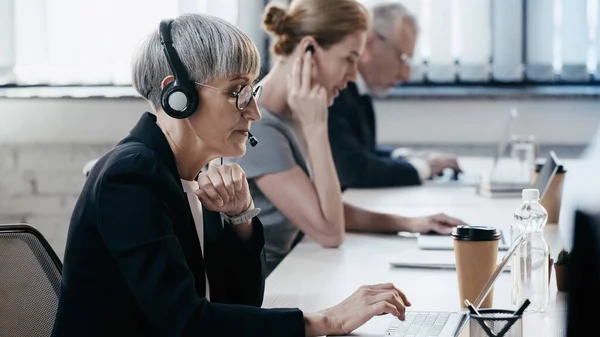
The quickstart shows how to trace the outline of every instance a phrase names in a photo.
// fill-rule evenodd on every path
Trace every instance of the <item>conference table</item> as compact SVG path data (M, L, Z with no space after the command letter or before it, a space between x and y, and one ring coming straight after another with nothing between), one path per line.
M408 254L418 260L425 251L417 249L416 235L410 233L384 234L347 233L344 243L338 248L323 248L308 237L304 238L267 278L264 307L296 307L308 312L323 310L339 303L363 285L391 282L404 292L413 304L407 311L451 311L464 312L460 304L456 271L444 269L400 268L390 266L390 261L396 257ZM414 216L442 213L459 218L469 224L488 225L502 229L510 227L513 212L520 202L518 197L489 198L478 195L476 186L448 186L430 184L415 187L348 190L342 195L345 202L373 211ZM557 290L553 270L549 288L550 298L546 313L526 313L523 318L523 336L565 336L566 294ZM517 309L511 303L511 280L509 272L502 272L494 286L494 309ZM383 336L393 317L389 315L375 317L353 332L351 336ZM555 259L562 246L557 224L548 223L545 229L545 237L549 244L551 257ZM486 158L460 158L460 164L465 171L485 173L490 168L491 160ZM468 323L460 336L468 336ZM442 252L453 256L454 251Z

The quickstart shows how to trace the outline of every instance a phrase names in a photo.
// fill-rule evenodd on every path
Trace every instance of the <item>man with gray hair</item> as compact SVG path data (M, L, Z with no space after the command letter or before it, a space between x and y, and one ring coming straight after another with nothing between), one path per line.
M420 185L424 180L443 173L444 169L451 168L458 174L460 169L455 158L431 152L414 153L408 152L402 153L401 148L394 151L378 148L376 141L375 118L372 96L381 97L392 87L410 79L410 68L418 34L418 26L415 18L400 2L389 0L375 2L370 6L373 17L373 23L367 38L365 49L358 61L359 74L355 83L350 83L329 109L329 137L338 175L343 188L366 188Z

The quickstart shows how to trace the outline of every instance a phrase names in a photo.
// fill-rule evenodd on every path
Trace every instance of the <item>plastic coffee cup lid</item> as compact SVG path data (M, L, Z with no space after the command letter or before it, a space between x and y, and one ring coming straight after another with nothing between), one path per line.
M462 241L490 241L499 240L501 236L500 232L494 227L488 226L465 225L461 226L457 226L453 231L453 235L454 239Z

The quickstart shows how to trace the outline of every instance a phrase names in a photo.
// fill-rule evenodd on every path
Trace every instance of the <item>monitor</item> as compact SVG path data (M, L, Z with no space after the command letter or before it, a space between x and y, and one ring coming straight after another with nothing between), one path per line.
M566 337L587 336L589 331L598 331L598 315L596 306L600 303L600 214L590 213L576 209L575 214L572 255L571 262L568 266L568 285L567 304Z
M540 170L536 179L532 186L532 188L539 190L540 194L540 199L542 199L548 190L551 183L558 170L559 166L557 157L554 151L550 151L543 165Z

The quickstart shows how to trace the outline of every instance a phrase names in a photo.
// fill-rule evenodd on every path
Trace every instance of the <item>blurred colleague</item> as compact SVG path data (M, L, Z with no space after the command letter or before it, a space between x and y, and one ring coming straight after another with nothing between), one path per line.
M202 15L183 15L172 21L163 21L141 46L133 61L133 86L150 104L152 111L144 113L129 135L95 163L90 171L71 218L64 261L63 277L58 309L52 336L188 336L259 337L345 335L376 315L391 314L403 320L406 306L410 305L403 293L389 283L362 287L339 305L316 313L304 313L298 309L263 309L264 280L263 226L256 216L259 210L254 206L243 170L237 164L203 169L211 159L226 156L242 156L245 152L251 124L261 119L256 103L261 89L253 84L259 72L260 59L256 48L248 36L224 20Z
M263 26L277 38L272 50L279 58L262 82L263 90L260 106L263 119L254 125L253 133L261 141L258 146L249 150L243 157L232 159L244 169L250 181L250 189L256 205L262 210L261 216L265 229L267 263L269 272L289 253L301 231L325 247L336 247L342 244L345 230L395 233L401 231L451 233L452 227L463 223L458 220L441 214L433 216L411 218L371 212L343 203L340 186L331 153L327 131L328 107L343 88L356 78L358 57L363 50L370 21L368 11L355 0L293 0L288 10L275 6L267 7Z
M394 1L375 2L371 9L373 23L367 35L365 48L358 60L358 75L355 82L349 84L347 89L343 90L329 109L329 138L336 167L342 188L369 188L420 185L424 180L443 173L444 169L452 169L457 173L461 172L455 157L428 151L415 152L405 149L390 150L377 147L376 125L373 96L384 96L391 87L410 79L410 68L418 33L417 21L400 2Z

